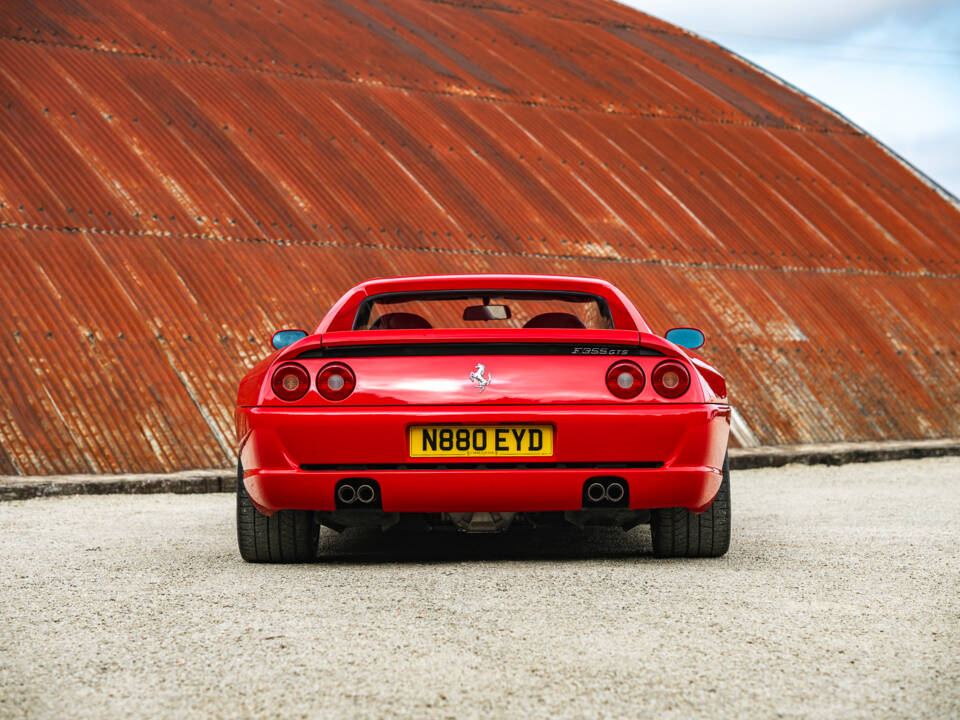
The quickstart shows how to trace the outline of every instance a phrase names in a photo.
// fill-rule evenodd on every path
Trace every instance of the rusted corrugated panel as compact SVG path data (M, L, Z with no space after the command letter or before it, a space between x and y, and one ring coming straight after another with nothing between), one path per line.
M4 257L0 270L0 403L0 473L167 470L228 464L232 453L231 405L237 380L268 348L269 335L279 326L312 326L341 291L369 276L457 271L574 273L605 276L630 293L657 329L687 322L708 329L708 357L729 374L734 400L753 435L763 443L949 436L959 435L960 368L957 363L960 212L956 205L844 120L708 42L615 3L586 0L507 2L340 0L323 3L152 3L78 0L73 3L5 3L0 13L0 212Z

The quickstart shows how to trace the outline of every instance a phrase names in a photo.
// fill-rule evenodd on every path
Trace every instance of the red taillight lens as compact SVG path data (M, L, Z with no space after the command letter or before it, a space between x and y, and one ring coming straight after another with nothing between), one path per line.
M686 392L690 384L690 377L688 371L681 363L674 361L664 361L655 368L652 374L652 384L657 393L666 398L677 398Z
M303 397L309 388L310 380L309 375L304 367L296 363L286 363L277 368L272 377L271 384L273 391L277 397L287 401L294 401Z
M609 368L606 377L606 384L610 392L617 397L624 399L629 399L637 396L644 387L645 381L642 369L634 363L626 361L616 363Z
M323 367L317 377L317 391L326 399L335 401L344 399L352 393L356 383L354 374L348 366L340 363L332 363Z

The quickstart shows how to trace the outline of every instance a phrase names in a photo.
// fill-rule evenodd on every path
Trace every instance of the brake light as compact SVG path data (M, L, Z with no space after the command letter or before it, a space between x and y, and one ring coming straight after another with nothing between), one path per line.
M352 393L356 383L354 374L349 367L341 363L330 363L322 368L317 377L317 390L325 399L335 401L344 399Z
M277 368L272 377L271 384L274 395L286 401L294 401L303 397L309 388L310 380L309 375L304 367L296 363L286 363Z
M642 369L633 362L621 361L611 366L607 372L606 379L606 384L610 392L617 397L624 399L629 399L637 396L644 387L645 381Z
M690 384L690 377L688 371L681 363L667 360L657 365L652 374L652 384L657 393L666 398L677 398L686 392Z

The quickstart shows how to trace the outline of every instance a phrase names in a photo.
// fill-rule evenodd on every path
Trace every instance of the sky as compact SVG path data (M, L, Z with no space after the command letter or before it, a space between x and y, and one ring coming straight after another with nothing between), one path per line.
M960 0L669 0L619 0L624 3L701 35L739 54L835 109L907 160L955 196L960 198Z

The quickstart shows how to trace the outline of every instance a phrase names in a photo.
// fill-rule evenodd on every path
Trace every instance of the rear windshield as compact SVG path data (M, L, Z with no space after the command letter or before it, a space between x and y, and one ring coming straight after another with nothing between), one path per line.
M457 291L426 293L398 293L373 296L362 303L355 319L354 330L468 329L541 328L591 329L614 329L607 303L598 296L582 293L554 293L538 291Z

